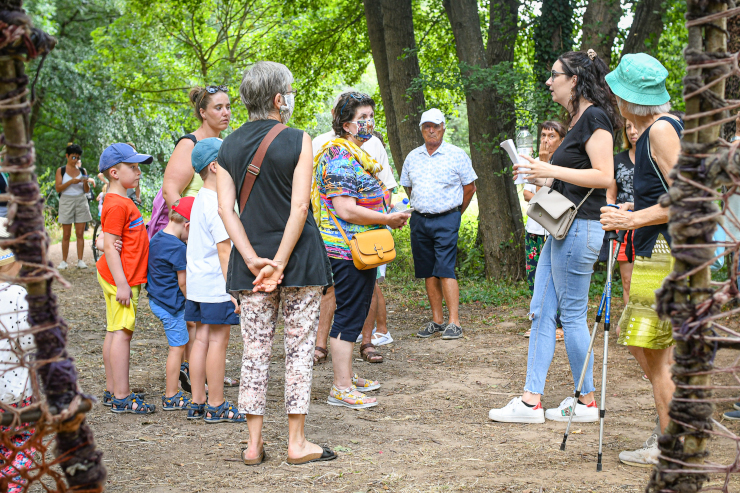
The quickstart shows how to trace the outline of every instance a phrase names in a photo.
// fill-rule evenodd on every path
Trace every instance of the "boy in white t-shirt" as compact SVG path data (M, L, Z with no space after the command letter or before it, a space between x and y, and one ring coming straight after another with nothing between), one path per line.
M28 356L36 349L35 341L33 335L29 334L27 292L22 286L1 281L0 286L0 400L3 404L16 408L26 407L32 403L32 389L28 366L23 366ZM12 478L7 491L13 493L24 491L25 480L18 475L19 470L28 468L32 463L31 456L35 453L34 449L22 450L23 446L35 431L27 425L22 425L15 430L16 434L9 438L17 452L0 445L0 477ZM21 265L15 262L14 254L9 250L0 249L0 275L6 278L16 277L20 271ZM0 218L0 238L9 238L6 228L7 218ZM9 435L10 427L0 427L0 432Z
M225 361L231 326L240 324L237 301L226 290L226 277L231 246L231 242L219 214L216 187L217 155L223 140L216 138L207 138L198 142L192 151L191 162L194 169L205 182L195 198L191 211L189 237L187 247L187 290L184 320L196 323L195 341L190 356L190 372L192 399L187 419L204 419L207 423L230 422L245 422L245 415L240 413L224 397ZM208 380L208 391L207 404L205 384Z

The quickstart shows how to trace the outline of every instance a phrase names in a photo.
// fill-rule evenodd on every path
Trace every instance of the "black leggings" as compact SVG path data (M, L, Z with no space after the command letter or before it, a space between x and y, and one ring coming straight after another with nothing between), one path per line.
M330 333L330 337L354 343L361 332L369 311L376 279L377 269L359 270L355 267L352 260L330 258L334 282L336 305L333 324Z

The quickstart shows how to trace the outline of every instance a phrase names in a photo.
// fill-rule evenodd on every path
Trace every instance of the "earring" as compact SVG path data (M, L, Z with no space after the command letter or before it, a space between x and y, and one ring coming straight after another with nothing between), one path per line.
M574 89L571 90L570 101L573 101L575 98L575 93Z

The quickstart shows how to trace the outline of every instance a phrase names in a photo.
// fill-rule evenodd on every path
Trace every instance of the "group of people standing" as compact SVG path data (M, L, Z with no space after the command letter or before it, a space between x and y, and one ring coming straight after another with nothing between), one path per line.
M658 204L659 197L666 192L672 181L669 175L678 158L682 125L681 119L668 113L671 108L665 82L668 72L657 60L647 54L625 55L612 73L594 51L563 53L553 65L547 84L554 101L565 109L567 134L551 122L544 123L541 146L545 148L539 160L526 156L529 165L514 165L514 175L525 174L532 187L548 186L558 191L579 206L576 217L565 238L558 240L550 235L543 244L535 224L527 228L528 272L535 270L533 292L529 316L532 321L524 393L502 408L490 410L489 419L503 422L544 423L546 419L566 422L572 413L575 422L598 421L599 410L594 398L593 371L593 353L587 354L590 337L586 321L589 287L594 264L598 258L605 230L626 230L630 233L618 254L626 304L618 324L619 344L628 346L652 384L659 425L640 450L620 452L620 460L627 464L652 467L658 456L657 435L669 425L668 406L675 387L670 377L672 329L669 321L660 320L653 308L656 290L672 269L667 211ZM556 407L545 410L542 405L546 379L555 349L558 318L562 324L565 346L575 387L587 357L589 362L579 398L567 397ZM621 128L626 150L613 157L614 133Z
M295 109L296 97L291 70L276 62L258 62L245 72L239 91L250 120L221 141L232 115L226 86L198 88L189 94L201 127L177 141L146 232L138 210L116 197L104 200L102 218L104 255L98 263L99 279L105 294L109 335L103 350L108 380L104 401L114 412L151 413L155 408L128 388L128 345L133 333L139 289L147 281L152 311L162 320L170 345L163 409L188 411L188 418L211 422L246 422L251 436L241 458L247 466L261 463L266 456L261 436L272 344L282 303L285 352L285 410L289 417L288 462L296 464L336 458L334 451L306 441L303 428L309 407L313 366L331 357L334 379L326 400L329 404L355 409L378 405L366 392L380 388L380 382L353 372L353 346L361 341L360 356L370 363L383 362L375 347L393 341L385 322L385 303L378 283L385 275L384 269L358 269L347 238L373 229L410 227L415 276L424 280L433 315L416 336L455 339L462 337L455 265L460 221L475 192L476 175L466 152L444 141L445 117L438 109L424 111L419 123L424 144L407 155L399 181L409 195L412 211L392 212L392 190L397 186L382 141L374 134L375 103L369 95L352 90L339 95L332 108L332 130L312 140L306 132L285 126ZM554 64L546 83L554 101L565 109L565 125L552 121L543 123L539 159L527 157L527 166L514 166L514 174L527 174L526 201L542 186L552 187L580 207L564 239L553 239L531 218L527 224L527 272L532 294L526 380L523 395L489 413L490 420L539 424L551 420L597 421L600 412L594 399L593 354L587 354L590 336L586 321L590 280L607 229L635 231L619 252L626 307L620 319L619 343L629 347L653 386L661 431L668 425L667 408L674 388L670 376L671 327L653 312L654 291L672 267L666 211L657 202L670 184L669 172L678 158L681 120L668 114L667 71L653 58L645 54L625 55L613 73L594 51L564 53ZM545 411L542 404L546 379L558 339L564 340L575 385L587 357L589 361L581 395ZM138 183L138 164L152 159L125 144L114 144L102 154L99 169L111 182L110 195L120 195ZM225 357L230 325L241 324L243 352L238 406L224 399ZM619 454L624 463L652 466L658 456L655 434L643 449ZM87 186L71 160L68 179L57 177L58 187ZM613 156L615 131L621 129L628 150ZM449 319L443 319L442 300L447 303Z

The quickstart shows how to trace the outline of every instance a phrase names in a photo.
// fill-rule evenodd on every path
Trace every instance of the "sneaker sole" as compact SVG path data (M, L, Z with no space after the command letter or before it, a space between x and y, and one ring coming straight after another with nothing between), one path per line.
M114 413L119 414L124 414L126 413L143 415L156 413L155 412L155 410L144 412L138 412L135 410L125 409L127 410L119 410L113 409L112 405L110 410Z
M200 420L204 418L204 416L202 415L200 416L187 416L186 419L193 420Z
M656 464L657 466L657 461L655 464L651 463L641 463L630 461L619 459L621 463L632 466L636 467L647 468L653 468Z
M378 403L377 401L372 403L362 404L350 404L330 396L327 400L327 403L330 405L345 407L352 409L362 409L376 406Z
M394 342L393 338L391 337L390 337L386 339L385 338L383 339L379 342L372 342L375 347L380 346L390 344Z
M586 417L575 415L571 421L575 423L581 423L596 422L600 421L598 416L594 417ZM556 422L569 422L569 417L559 416L554 418L550 418L546 414L544 419Z
M463 336L462 334L458 334L460 335L448 336L443 335L441 338L443 340L453 340L462 338Z
M539 418L531 417L533 418L513 417L504 417L492 418L489 414L489 420L497 422L513 423L534 424L545 424L545 417Z
M246 420L235 420L227 418L215 419L208 419L204 418L205 422L210 424L227 423L246 423Z
M102 402L101 404L106 407L107 407L111 408L112 406L112 402Z
M729 420L736 421L740 421L740 417L736 417L728 416L729 415L725 413L724 415L723 413L723 418Z
M426 335L426 334L417 333L416 336L420 338L427 338L431 337L435 334L438 332L436 332L431 334Z
M733 406L733 407L735 410L739 410L740 412L740 405L738 403L734 403Z

